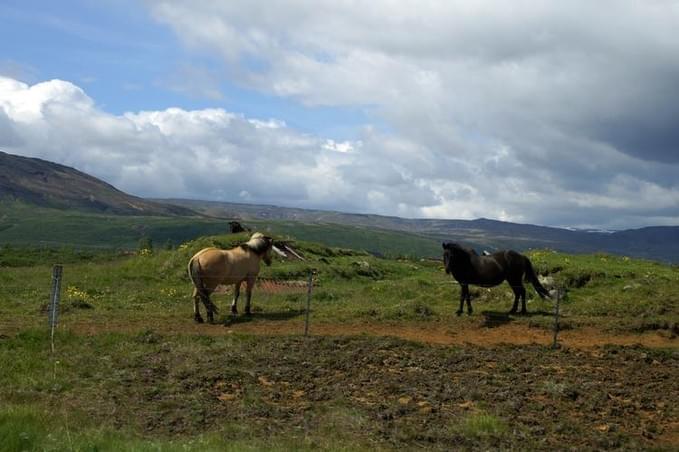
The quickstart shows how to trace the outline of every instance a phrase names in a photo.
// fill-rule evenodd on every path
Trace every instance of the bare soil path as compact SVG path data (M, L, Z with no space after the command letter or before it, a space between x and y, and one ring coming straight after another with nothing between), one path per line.
M548 345L552 343L553 333L547 329L530 326L524 323L513 323L492 327L485 327L479 321L471 320L466 323L449 324L445 322L405 322L337 323L319 322L311 324L310 334L320 336L348 336L363 335L401 338L422 343L444 345L459 345L470 344L482 346L492 346L502 344L524 345L529 344L539 344ZM83 322L70 323L64 327L80 334L95 334L103 332L133 332L151 329L159 333L174 334L178 333L217 336L236 333L242 333L258 335L301 335L304 329L303 322L297 319L283 321L262 319L256 316L250 321L239 318L229 325L219 324L197 324L189 320L170 319L126 322L87 323ZM591 327L580 327L559 332L559 343L564 346L579 348L588 348L606 345L640 345L653 348L679 348L679 342L676 338L664 331L650 331L642 333L631 333L606 331Z

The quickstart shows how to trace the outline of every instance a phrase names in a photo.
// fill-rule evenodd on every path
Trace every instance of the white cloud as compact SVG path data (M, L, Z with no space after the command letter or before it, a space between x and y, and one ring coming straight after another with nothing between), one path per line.
M337 142L331 139L327 139L323 145L323 148L332 151L343 153L350 153L354 151L356 146L360 147L362 142L353 143L350 141Z
M238 200L315 207L342 208L352 210L372 209L385 212L402 196L397 193L368 200L368 189L385 169L406 187L408 182L399 176L396 163L382 163L379 168L370 167L370 159L378 158L381 146L373 140L371 154L364 157L356 151L363 147L360 142L337 142L297 132L278 120L249 118L220 109L189 111L177 108L113 115L100 110L82 89L69 82L54 80L30 86L9 78L0 78L0 130L7 130L2 135L15 137L3 143L3 150L13 153L39 157L73 166L103 179L126 191L145 196ZM350 168L368 165L362 180L353 180ZM389 191L389 177L375 190ZM338 152L328 152L329 143ZM411 199L417 205L417 196Z
M221 31L236 43L221 52L228 61L246 53L271 63L268 71L243 72L243 81L274 93L294 96L309 104L363 105L389 125L389 133L367 125L356 140L341 140L299 132L278 118L251 118L221 109L144 111L113 115L102 110L79 86L58 79L30 85L0 76L0 146L7 152L44 158L73 166L137 195L160 197L181 197L252 202L420 217L468 218L487 217L542 224L610 227L635 226L654 221L664 224L679 223L679 183L676 178L677 165L628 153L582 128L589 115L586 94L577 91L589 82L609 96L613 93L581 66L559 69L558 58L542 41L556 41L538 34L531 50L510 41L512 27L493 15L489 19L508 40L499 48L491 47L483 29L460 23L462 30L449 31L439 14L430 13L433 2L414 15L396 14L387 20L386 34L377 33L379 13L372 10L357 23L345 23L332 5L326 7L325 27L309 17L295 28L283 22L269 29L266 21L243 35ZM409 41L400 28L411 29L420 23L433 23L441 38L461 40L455 46L461 54L447 55L446 46L426 33L414 33ZM609 103L619 102L620 109L644 96L642 86L593 108L599 116L615 110ZM186 39L196 45L222 46L208 35L195 36L188 30ZM232 26L222 10L210 12L215 28ZM255 18L242 14L239 30ZM199 20L187 12L177 15L184 20ZM315 39L306 38L304 31L319 33ZM287 32L295 46L285 47ZM486 14L473 8L469 14Z
M492 216L550 224L603 223L618 221L610 208L632 226L645 223L648 213L641 213L640 204L657 206L656 216L679 219L679 206L674 195L679 188L679 128L676 123L679 112L679 44L675 34L679 24L679 3L672 1L601 1L577 0L569 2L519 1L446 1L394 2L389 0L342 2L330 1L233 1L227 2L160 0L148 2L156 18L172 27L188 48L219 57L237 83L306 104L362 108L387 125L390 135L367 137L359 157L343 168L343 177L364 182L372 178L371 190L389 193L384 203L387 210L422 215L459 217ZM441 188L454 185L474 188L470 199L456 197L460 193ZM631 193L624 189L624 180L637 180L644 189ZM371 194L365 207L381 197ZM411 193L419 200L402 203ZM383 168L377 159L390 163Z

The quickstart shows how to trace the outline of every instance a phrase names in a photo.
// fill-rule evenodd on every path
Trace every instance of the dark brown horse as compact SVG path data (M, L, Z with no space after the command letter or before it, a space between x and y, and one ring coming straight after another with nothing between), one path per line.
M526 313L526 291L523 285L524 279L532 284L539 296L543 298L549 297L549 293L540 283L534 271L530 260L525 256L513 250L503 250L484 256L480 256L472 249L461 246L455 243L444 242L442 246L444 251L443 256L446 273L451 274L461 285L460 305L457 314L462 314L464 302L466 299L468 315L472 313L469 284L485 287L497 286L506 280L514 292L515 297L513 306L510 313L514 315L517 311L519 299L522 303L521 315Z

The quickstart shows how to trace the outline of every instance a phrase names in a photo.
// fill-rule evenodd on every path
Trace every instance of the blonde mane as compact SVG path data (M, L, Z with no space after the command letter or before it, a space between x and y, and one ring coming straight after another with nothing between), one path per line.
M251 237L248 242L241 245L244 249L249 249L259 255L263 254L271 246L273 242L271 238L266 236L259 232L255 232Z

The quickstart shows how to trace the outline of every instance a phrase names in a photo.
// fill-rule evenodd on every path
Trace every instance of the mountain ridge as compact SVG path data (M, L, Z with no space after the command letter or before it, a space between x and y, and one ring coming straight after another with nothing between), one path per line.
M162 201L186 207L211 216L237 218L243 221L256 220L299 221L305 223L349 225L420 234L442 241L458 241L491 250L505 248L527 249L532 248L548 248L565 252L586 253L598 252L619 254L675 262L679 262L679 226L653 226L615 231L602 231L576 230L539 225L515 223L484 218L470 220L452 219L410 219L392 216L382 216L374 214L359 214L331 211L215 201L209 201L169 198Z
M45 207L69 208L121 215L154 215L167 216L182 215L187 216L197 214L187 208L154 202L122 192L106 182L71 167L37 158L13 155L0 151L0 199L14 199Z
M69 210L102 213L117 216L161 216L187 218L197 217L246 221L283 222L314 225L330 224L413 234L434 241L456 241L482 249L494 250L508 248L520 250L532 249L550 249L574 253L587 253L598 252L620 254L679 263L679 226L654 226L610 232L576 230L529 224L522 224L484 218L471 220L449 219L412 219L397 217L266 205L170 198L166 199L146 199L130 195L99 179L70 167L40 159L13 155L0 151L0 199L18 200L33 205Z

